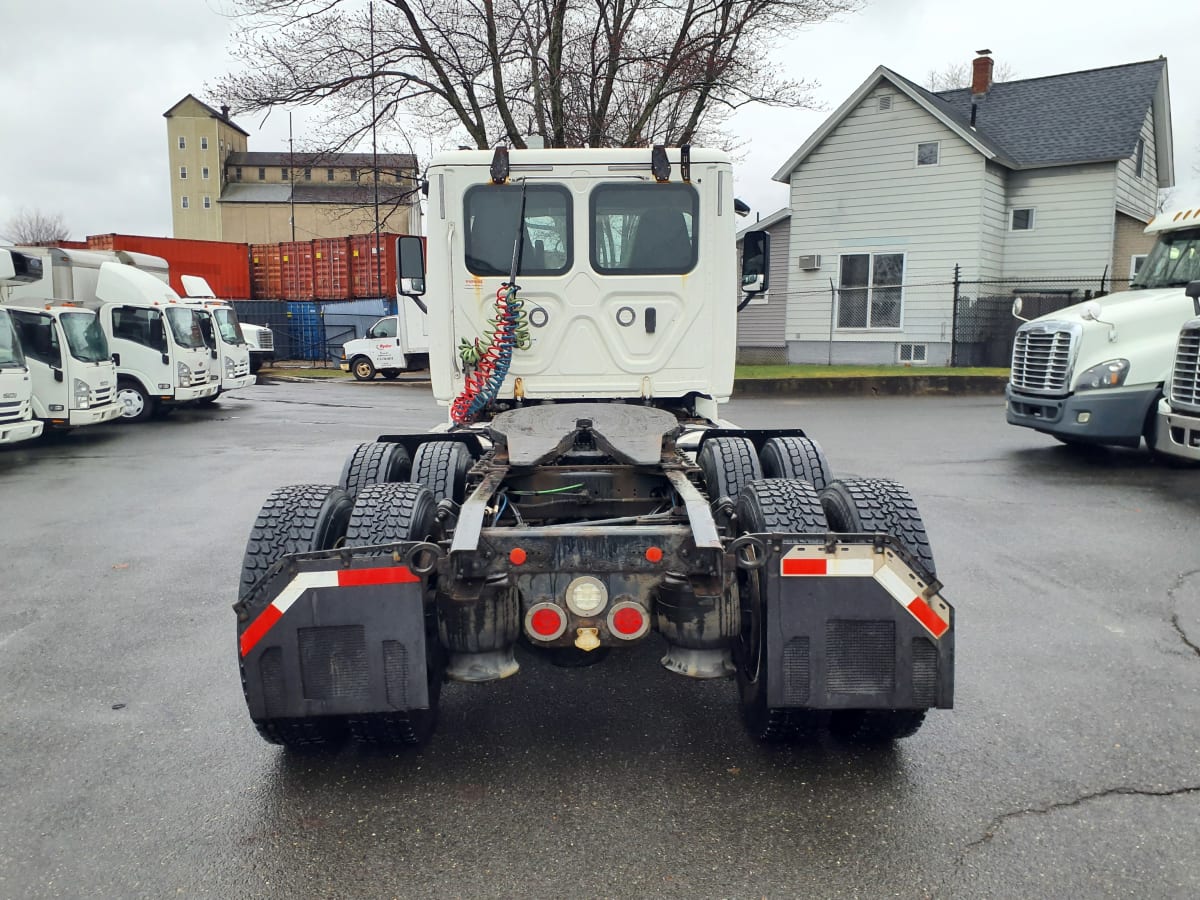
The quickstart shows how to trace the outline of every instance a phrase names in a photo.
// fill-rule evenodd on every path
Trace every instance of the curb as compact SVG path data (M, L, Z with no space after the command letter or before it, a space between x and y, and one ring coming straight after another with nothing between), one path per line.
M945 375L882 376L770 379L743 379L734 382L733 397L790 396L811 397L832 396L980 396L1003 395L1008 381L1007 376L989 375L954 376ZM394 381L357 382L351 378L310 378L298 375L271 373L259 376L260 385L276 382L354 384L364 387L389 385L430 386L432 382L426 377L406 378L402 376Z

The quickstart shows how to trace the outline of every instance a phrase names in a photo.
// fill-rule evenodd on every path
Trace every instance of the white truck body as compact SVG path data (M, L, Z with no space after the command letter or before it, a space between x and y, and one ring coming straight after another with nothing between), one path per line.
M419 310L411 298L399 296L397 300L399 313L382 317L372 324L364 337L348 341L343 345L341 370L353 373L358 380L371 380L378 372L389 378L395 378L400 372L423 367L428 364L429 342L429 325L427 316Z
M32 414L44 427L73 428L111 421L121 415L121 407L115 396L117 377L106 340L95 312L38 295L47 293L43 256L2 250L0 254L0 295L21 344L32 392L30 398ZM14 266L16 258L36 270L17 273Z
M10 444L38 437L43 432L43 423L32 416L32 383L17 333L8 311L0 307L0 444Z
M1157 410L1155 449L1159 452L1200 463L1200 203L1193 197L1193 205L1181 207L1159 217L1151 224L1152 228L1162 220L1160 227L1190 222L1192 227L1174 228L1163 236L1144 264L1145 268L1164 272L1176 283L1187 282L1186 291L1194 317L1184 323L1178 334L1169 372Z
M186 293L185 304L204 313L200 321L201 329L212 360L209 380L216 380L219 386L218 393L256 384L257 378L251 371L251 353L235 309L228 301L216 299L205 279L184 274L181 278Z
M1116 293L1057 311L1020 325L1014 342L1010 382L1007 389L1007 422L1047 433L1064 442L1137 447L1143 436L1152 448L1158 442L1157 404L1172 366L1173 351L1182 325L1197 314L1185 291L1188 282L1200 276L1179 253L1195 254L1200 248L1200 224L1173 209L1156 217L1145 230L1160 235L1129 291Z
M209 378L210 354L204 342L196 311L186 305L166 282L166 263L156 257L119 252L65 250L57 248L17 248L20 252L39 255L43 259L44 273L42 281L15 287L12 299L52 296L57 300L71 301L96 312L116 366L118 402L122 405L121 417L137 421L152 414L159 406L202 400L214 396L220 386Z

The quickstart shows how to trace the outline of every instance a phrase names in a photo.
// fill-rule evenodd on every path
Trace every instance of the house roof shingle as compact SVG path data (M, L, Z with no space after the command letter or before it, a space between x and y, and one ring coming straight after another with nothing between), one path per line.
M999 148L1020 167L1046 166L1105 161L1129 157L1134 152L1146 115L1159 84L1166 60L1156 60L1031 79L996 83L977 103L975 133ZM932 95L957 118L970 123L972 97L970 87Z

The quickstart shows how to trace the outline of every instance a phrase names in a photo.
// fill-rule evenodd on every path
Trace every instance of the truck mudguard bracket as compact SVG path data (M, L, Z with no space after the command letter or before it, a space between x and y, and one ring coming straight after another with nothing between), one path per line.
M812 537L757 535L767 550L762 579L766 603L767 701L770 707L799 707L823 709L888 709L949 708L953 706L954 648L953 608L938 593L940 584L926 581L895 540L883 535L838 535L823 543L807 543Z
M253 719L267 719L394 712L427 708L425 579L401 561L413 557L409 550L419 545L398 544L389 555L367 555L360 549L288 556L261 581L246 600L238 604L238 647L248 708Z

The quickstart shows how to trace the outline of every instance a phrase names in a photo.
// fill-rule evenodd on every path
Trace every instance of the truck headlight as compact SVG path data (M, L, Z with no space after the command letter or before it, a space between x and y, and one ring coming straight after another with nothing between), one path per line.
M91 391L89 385L84 381L80 379L74 379L72 384L73 400L73 407L80 409L89 409L91 398Z
M191 368L183 362L179 362L177 369L178 379L181 386L186 386L190 384L191 378Z
M235 376L236 368L234 361L228 357L223 357L223 363L224 371L226 378L232 378Z
M1112 359L1091 367L1082 373L1077 382L1076 391L1083 391L1120 386L1124 384L1130 368L1129 360L1124 359Z

